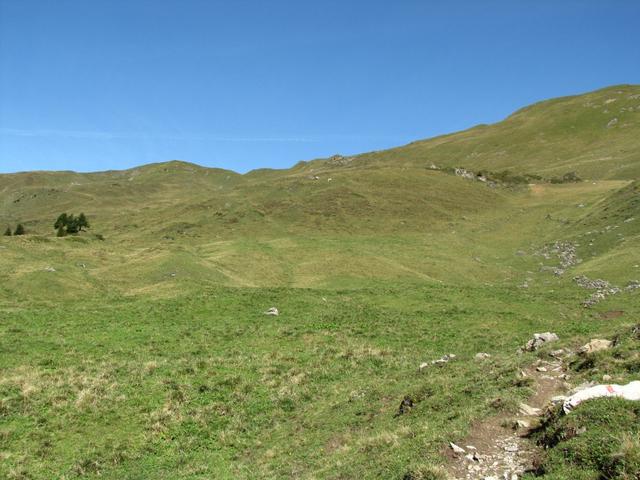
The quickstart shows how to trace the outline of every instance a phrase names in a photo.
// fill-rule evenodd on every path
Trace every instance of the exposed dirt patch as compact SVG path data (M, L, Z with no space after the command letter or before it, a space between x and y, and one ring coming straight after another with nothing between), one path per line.
M449 471L453 478L460 480L485 479L489 478L515 480L525 472L533 469L540 449L526 437L530 430L538 424L537 408L541 412L549 405L553 397L565 393L565 374L562 362L556 359L548 361L539 361L523 372L523 376L531 378L535 392L517 414L502 414L482 420L473 425L469 436L457 444L466 452L457 454L448 446L446 454L449 460Z
M612 311L603 312L599 314L600 318L603 319L612 319L617 318L623 315L625 311L619 310L610 310Z

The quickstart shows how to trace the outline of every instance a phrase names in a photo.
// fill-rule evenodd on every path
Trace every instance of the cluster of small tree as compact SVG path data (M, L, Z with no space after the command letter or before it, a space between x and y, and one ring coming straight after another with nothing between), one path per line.
M68 214L64 213L59 216L54 225L54 229L56 229L58 237L63 237L69 234L76 234L85 229L90 227L89 223L84 213L82 213L77 217L73 214Z
M15 236L24 235L26 232L24 227L22 224L18 224L12 234L12 231L10 227L7 227L4 233L4 236L8 236L15 235Z

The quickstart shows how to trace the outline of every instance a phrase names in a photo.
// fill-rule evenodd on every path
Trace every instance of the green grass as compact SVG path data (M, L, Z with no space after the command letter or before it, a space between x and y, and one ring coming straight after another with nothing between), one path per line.
M346 290L211 288L183 300L154 301L120 299L110 305L97 301L64 307L18 309L1 314L0 333L3 343L0 386L2 429L0 435L3 460L0 475L18 478L86 477L117 478L202 478L400 478L417 459L429 465L441 464L440 451L446 441L463 437L472 419L491 412L490 401L499 396L512 406L529 391L515 386L519 368L533 359L513 354L534 331L555 330L564 338L585 337L604 326L587 320L570 292L527 292L517 288L405 286ZM459 358L444 367L418 372L418 364L455 352ZM413 397L415 406L409 414L394 416L404 395ZM477 351L490 352L494 357L486 364L472 360ZM275 304L281 309L281 315L273 318L260 313Z

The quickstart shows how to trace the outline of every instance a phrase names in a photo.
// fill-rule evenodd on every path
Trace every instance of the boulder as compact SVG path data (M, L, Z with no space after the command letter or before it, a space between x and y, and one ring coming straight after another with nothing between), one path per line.
M605 397L617 397L632 401L640 401L640 381L633 381L625 385L609 384L597 385L586 388L575 393L566 399L563 405L563 409L565 413L569 413L577 407L581 403L588 400Z
M587 354L607 349L612 347L613 342L605 339L592 339L591 341L584 345L579 349L579 354Z
M522 415L529 416L538 416L542 413L541 409L533 407L530 406L522 402L519 406L519 410Z
M534 333L533 338L528 341L524 348L527 351L533 351L537 350L544 345L551 342L558 341L559 337L555 333L549 332L542 333Z

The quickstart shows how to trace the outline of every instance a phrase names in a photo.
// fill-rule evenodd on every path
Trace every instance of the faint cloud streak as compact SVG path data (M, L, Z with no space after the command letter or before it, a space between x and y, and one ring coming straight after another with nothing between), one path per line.
M33 130L9 128L0 128L0 135L20 137L55 138L107 140L122 139L145 140L173 140L196 141L239 142L289 142L291 143L300 142L307 143L316 142L319 140L306 137L287 136L279 137L262 136L258 137L243 137L221 136L209 134L185 133L187 134L153 133L92 131L70 130L38 129Z

